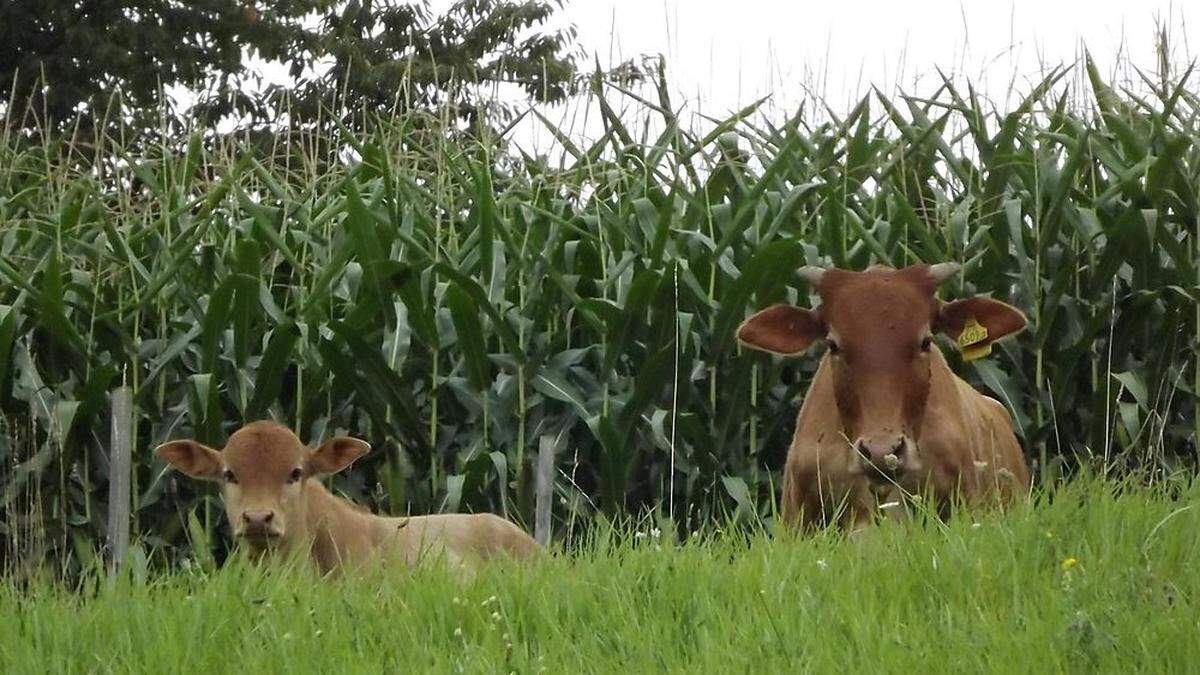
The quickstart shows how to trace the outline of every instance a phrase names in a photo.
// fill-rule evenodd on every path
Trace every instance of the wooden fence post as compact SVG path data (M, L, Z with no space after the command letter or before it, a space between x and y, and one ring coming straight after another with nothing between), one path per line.
M536 484L535 521L534 537L537 542L544 546L549 544L551 531L551 513L554 479L554 456L557 449L554 437L547 434L540 437L537 461Z
M109 574L114 574L121 566L127 553L129 542L130 516L131 443L132 437L132 394L129 386L121 386L111 392L111 445L109 454L108 541L110 556Z

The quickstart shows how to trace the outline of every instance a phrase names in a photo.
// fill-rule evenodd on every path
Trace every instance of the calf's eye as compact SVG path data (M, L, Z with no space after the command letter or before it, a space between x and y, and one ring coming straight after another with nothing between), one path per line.
M840 352L840 348L836 341L829 339L826 342L826 346L829 353L833 355L838 355Z
M229 469L225 469L223 472L223 477L226 482L234 484L238 482L236 476L233 471Z
M931 348L933 340L931 336L926 336L922 341L920 347L922 352L928 352Z
M291 473L288 480L289 483L294 483L300 480L303 476L303 472L301 468L294 468Z

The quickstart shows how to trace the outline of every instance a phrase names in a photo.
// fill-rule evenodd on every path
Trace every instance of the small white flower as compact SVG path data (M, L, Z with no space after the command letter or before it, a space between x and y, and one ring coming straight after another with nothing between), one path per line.
M655 539L658 539L661 535L661 530L657 527L650 530L650 536Z
M491 616L493 620L498 621L502 618L499 612L492 612Z
M454 636L457 637L461 637L463 633L461 627L456 627L454 631Z
M646 533L642 532L638 532L634 534L635 539L643 539L647 536Z
M823 570L827 569L828 565L824 559L819 559L815 562L818 568Z
M976 522L971 524L972 529L978 529L982 527L981 523Z
M989 466L988 462L982 461L975 461L974 464L977 471L983 471Z

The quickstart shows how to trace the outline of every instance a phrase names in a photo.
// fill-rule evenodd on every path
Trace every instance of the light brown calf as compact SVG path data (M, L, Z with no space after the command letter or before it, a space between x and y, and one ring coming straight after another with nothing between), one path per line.
M522 559L536 554L540 549L531 537L511 522L492 514L453 514L404 517L381 517L333 494L311 477L340 471L371 450L363 440L337 436L311 451L288 429L273 422L264 421L247 424L232 435L221 452L190 440L176 440L161 445L154 451L179 470L192 477L222 482L226 513L235 536L255 551L295 552L308 556L322 573L363 564L377 558L401 559L411 567L426 558L437 557L470 570L482 561L501 554Z
M800 274L816 287L822 305L812 311L778 304L750 316L737 331L738 339L749 347L792 356L823 340L827 348L800 410L785 467L781 515L786 523L810 526L834 522L856 529L884 507L906 495L931 493L941 513L960 494L967 502L1006 501L1028 493L1030 477L1025 458L1012 430L1009 413L998 401L983 395L953 373L931 337L938 332L967 345L964 352L986 353L995 341L1023 329L1026 318L1015 308L987 297L975 297L946 303L935 298L935 287L959 268L951 262L932 266L921 264L898 270L876 267L863 272L805 267ZM893 507L886 515L897 515L902 511Z

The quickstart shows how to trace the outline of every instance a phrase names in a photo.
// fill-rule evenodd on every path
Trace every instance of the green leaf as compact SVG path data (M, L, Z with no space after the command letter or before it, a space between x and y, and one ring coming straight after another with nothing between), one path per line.
M1133 396L1138 405L1142 410L1149 411L1149 398L1147 389L1138 374L1130 371L1112 373L1112 375L1123 387L1127 391Z
M491 381L490 366L488 362L486 348L483 341L483 328L479 320L479 311L472 297L455 284L451 284L446 290L445 301L449 308L457 337L458 346L465 360L468 379L473 389L482 393Z
M293 361L293 352L295 343L300 336L300 331L296 325L289 323L275 327L272 331L267 346L259 363L255 379L253 398L246 409L244 418L247 422L265 418L268 408L279 396L285 371Z
M742 512L753 516L756 512L751 499L749 489L745 482L742 478L730 476L722 476L721 481L726 491L734 500Z

